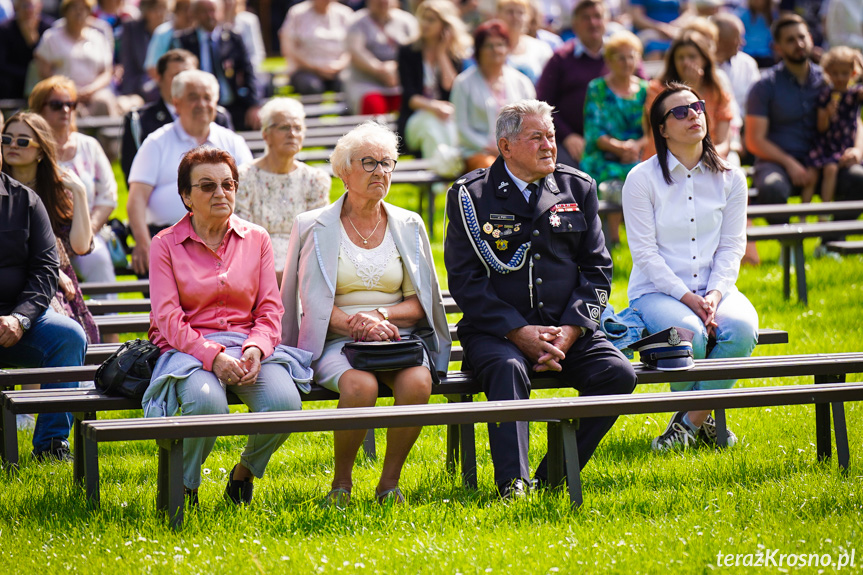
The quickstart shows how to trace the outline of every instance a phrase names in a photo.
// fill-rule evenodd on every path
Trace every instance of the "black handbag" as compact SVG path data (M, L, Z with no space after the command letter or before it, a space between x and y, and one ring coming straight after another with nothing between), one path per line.
M141 400L150 382L153 371L160 355L159 348L147 340L135 339L124 343L106 360L99 367L95 375L95 386L103 393L114 396L121 396Z
M434 334L434 330L430 328L424 328L413 331L407 338L400 341L363 342L347 342L343 347L341 353L346 357L353 368L364 371L394 371L423 365L424 353L428 355L430 371L435 384L439 383L439 378L436 371L433 359L423 338Z

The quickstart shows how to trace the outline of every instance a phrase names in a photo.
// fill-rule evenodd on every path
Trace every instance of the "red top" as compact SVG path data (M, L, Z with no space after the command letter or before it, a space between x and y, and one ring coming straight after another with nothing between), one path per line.
M201 360L205 369L211 370L215 357L224 350L223 346L203 337L216 332L236 332L249 335L242 349L255 346L262 350L262 359L268 357L281 340L281 320L284 310L277 284L270 238L264 229L232 215L228 223L228 230L222 243L216 252L207 247L195 232L188 214L173 226L160 232L152 241L150 255L150 275L151 305L149 339L164 352L173 348Z

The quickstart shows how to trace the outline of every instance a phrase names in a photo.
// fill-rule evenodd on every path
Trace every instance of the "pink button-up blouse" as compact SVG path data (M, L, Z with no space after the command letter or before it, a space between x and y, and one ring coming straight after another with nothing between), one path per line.
M224 241L215 253L207 247L195 232L188 214L173 226L160 232L152 241L150 255L150 276L151 306L149 339L164 352L173 348L201 360L204 369L211 370L215 357L225 349L222 345L208 340L204 336L217 332L236 332L249 335L242 349L255 346L261 349L263 358L268 357L281 340L281 320L284 310L276 281L272 245L265 229L231 215Z

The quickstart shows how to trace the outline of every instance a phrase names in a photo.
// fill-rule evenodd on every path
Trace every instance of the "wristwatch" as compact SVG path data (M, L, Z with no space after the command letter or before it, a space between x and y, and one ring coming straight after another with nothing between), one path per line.
M381 314L384 320L387 321L389 320L389 316L388 311L385 307L380 307L376 309L377 312Z
M18 313L12 313L11 316L18 320L23 330L26 331L31 328L31 324L30 319L26 316L22 314Z

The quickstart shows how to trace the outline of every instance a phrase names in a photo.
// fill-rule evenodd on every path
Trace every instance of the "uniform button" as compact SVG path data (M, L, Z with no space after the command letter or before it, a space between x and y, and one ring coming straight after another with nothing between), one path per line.
M695 238L691 238L691 241L695 241Z
M695 260L696 258L696 256L693 256L692 259Z
M690 218L692 219L689 221L694 222L694 218Z
M540 235L540 231L538 230L533 230L532 234L535 238L536 237Z
M691 174L688 174L687 177L690 178L691 178Z
M538 304L538 308L542 309L544 307L544 303L543 302L539 302Z
M538 253L534 255L534 259L537 260L541 259L541 254L538 254Z
M691 195L690 197L688 197L689 200L693 200L692 199Z
M568 229L572 229L572 227L573 227L571 223L569 224L568 225Z
M542 285L543 281L542 278L537 278L535 283L537 284L535 285Z
M697 278L697 274L692 274L694 275L692 276Z

